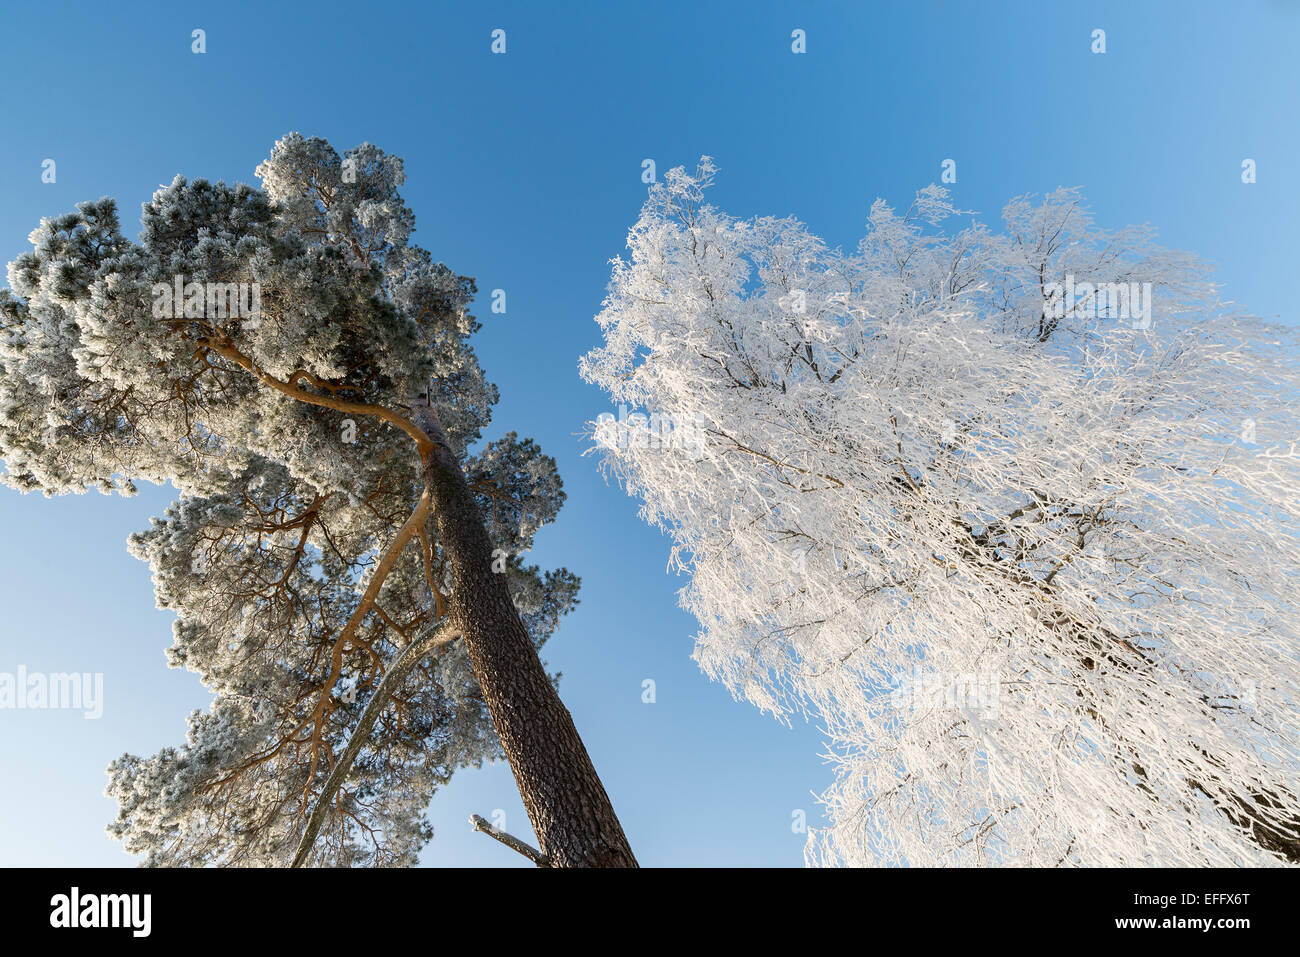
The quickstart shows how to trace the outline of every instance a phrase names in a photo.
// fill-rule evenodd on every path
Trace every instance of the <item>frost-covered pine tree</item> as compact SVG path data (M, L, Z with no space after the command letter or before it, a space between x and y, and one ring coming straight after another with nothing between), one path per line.
M129 545L151 565L158 604L177 613L170 663L195 671L215 696L209 711L191 714L186 743L146 758L125 755L111 765L108 793L120 804L111 832L150 865L411 864L431 834L422 809L456 769L504 755L511 765L543 852L554 866L635 865L618 819L537 650L576 601L578 579L564 569L545 573L522 562L536 531L555 517L564 497L553 459L513 433L479 444L497 396L471 349L473 284L409 243L415 219L398 194L403 163L367 143L340 156L323 140L291 134L257 170L263 189L179 177L145 204L139 242L123 238L113 202L105 198L39 224L0 292L0 449L9 486L52 494L98 489L131 495L138 480L175 484L180 499Z
M856 251L832 250L794 219L737 220L703 203L715 169L706 158L693 176L678 169L652 189L598 319L605 341L581 362L584 375L644 417L604 416L593 431L605 462L644 504L643 516L672 532L675 561L691 575L682 602L702 623L694 657L706 673L775 716L811 715L824 724L838 773L823 799L831 824L808 839L809 862L858 864L1225 865L1300 862L1300 673L1296 583L1300 580L1300 466L1295 343L1289 332L1239 314L1223 302L1194 257L1157 248L1150 228L1099 229L1073 189L1009 203L1001 232L961 218L941 188L925 188L902 216L878 200Z

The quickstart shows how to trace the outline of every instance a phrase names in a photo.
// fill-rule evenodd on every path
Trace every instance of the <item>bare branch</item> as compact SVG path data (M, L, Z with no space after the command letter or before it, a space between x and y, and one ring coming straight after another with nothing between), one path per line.
M538 850L525 842L509 834L494 827L479 815L475 814L469 819L474 829L488 835L504 845L528 858L538 867L547 868L551 866L549 859Z

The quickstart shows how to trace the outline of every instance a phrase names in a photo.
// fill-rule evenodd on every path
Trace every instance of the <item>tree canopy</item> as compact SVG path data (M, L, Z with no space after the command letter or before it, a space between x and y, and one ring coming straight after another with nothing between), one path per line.
M143 205L139 241L123 238L114 202L106 197L39 224L0 292L0 455L6 464L5 483L23 491L133 493L139 480L175 485L180 498L128 547L151 566L158 606L176 612L169 663L196 672L214 696L210 710L191 714L186 742L146 758L126 754L111 765L108 792L120 806L110 831L147 864L285 864L290 859L339 753L393 659L444 621L453 596L447 555L432 526L420 455L429 437L410 421L413 402L429 407L469 484L530 640L539 648L576 601L578 579L564 569L544 573L521 561L539 528L554 519L565 497L553 459L513 433L482 443L497 395L472 350L474 285L410 242L415 218L400 196L403 162L367 143L340 156L325 140L290 134L257 169L263 188L179 177ZM309 860L318 864L411 864L431 834L422 809L454 771L503 754L463 643L452 636L435 647L393 691L334 795Z
M793 218L736 219L704 202L715 171L707 157L693 176L679 167L651 190L598 319L605 341L582 360L582 373L617 401L673 421L700 421L700 440L680 449L645 440L645 420L603 421L592 429L604 462L643 504L643 516L672 533L674 562L691 575L681 601L701 622L694 656L705 673L777 717L812 716L826 727L836 778L823 797L831 825L809 834L810 861L853 864L1214 865L1300 862L1298 582L1300 578L1300 469L1295 340L1287 330L1245 316L1224 301L1196 257L1159 248L1149 226L1110 231L1095 225L1076 189L1010 201L999 233L954 208L945 189L928 186L902 214L877 200L856 250L833 249Z

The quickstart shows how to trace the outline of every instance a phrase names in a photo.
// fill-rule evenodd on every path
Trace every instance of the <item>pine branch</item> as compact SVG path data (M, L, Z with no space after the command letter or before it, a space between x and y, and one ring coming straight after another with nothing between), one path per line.
M475 830L486 834L506 846L526 857L539 867L544 868L552 867L550 860L540 851L523 841L507 833L496 828L479 815L475 814L470 817L470 822Z
M396 690L418 662L428 653L460 636L452 627L449 622L442 622L432 628L405 648L391 664L362 713L356 727L339 757L314 806L290 867L301 867L307 859L328 811L329 806L370 733L378 717Z

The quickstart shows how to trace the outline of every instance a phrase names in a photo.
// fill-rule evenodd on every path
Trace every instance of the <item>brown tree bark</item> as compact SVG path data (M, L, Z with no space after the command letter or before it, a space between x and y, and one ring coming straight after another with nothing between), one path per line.
M449 566L452 582L450 621L466 645L470 661L542 851L553 867L634 867L638 866L609 798L571 718L548 677L509 593L505 575L492 573L492 546L474 496L432 410L423 404L412 408L414 423L433 440L434 448L424 462L433 500L432 525Z

